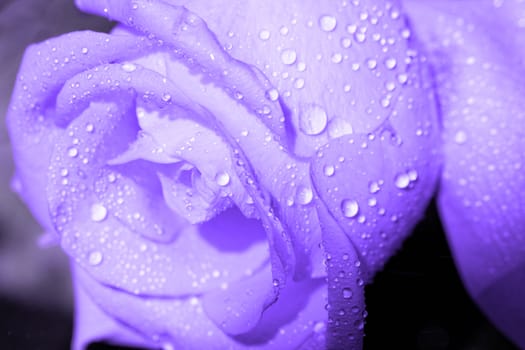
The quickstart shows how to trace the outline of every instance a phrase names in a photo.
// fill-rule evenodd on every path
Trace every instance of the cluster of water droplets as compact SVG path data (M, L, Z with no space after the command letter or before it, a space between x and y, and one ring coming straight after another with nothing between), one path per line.
M296 130L295 150L299 155L309 156L320 146L331 139L359 132L369 132L389 117L403 86L407 84L410 78L407 68L417 55L416 51L409 49L407 44L411 36L410 30L404 22L399 9L390 2L380 5L372 6L356 1L339 1L314 14L274 10L280 14L274 25L248 27L247 31L258 43L247 43L240 40L241 34L232 29L221 37L226 50L248 62L253 58L243 50L248 49L256 53L260 50L265 55L258 55L256 63L275 86L265 93L273 101L279 100L289 106L291 120ZM318 71L323 71L326 79L319 80ZM313 48L311 42L319 43ZM366 87L361 84L366 81Z

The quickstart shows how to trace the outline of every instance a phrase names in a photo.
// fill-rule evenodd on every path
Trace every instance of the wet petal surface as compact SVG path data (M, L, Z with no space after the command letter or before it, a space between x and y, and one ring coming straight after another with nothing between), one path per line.
M525 185L525 178L523 174L525 141L525 106L523 99L525 88L523 55L525 48L523 21L525 13L525 2L517 1L407 2L415 27L428 46L435 69L443 120L445 165L439 196L439 208L456 261L467 289L490 319L519 346L525 346L522 326L525 319L525 309L520 291L524 287L525 245L524 197L521 193Z

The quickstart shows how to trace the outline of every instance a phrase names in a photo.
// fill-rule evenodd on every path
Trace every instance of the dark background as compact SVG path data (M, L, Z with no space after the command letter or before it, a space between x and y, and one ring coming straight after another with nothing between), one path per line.
M35 243L40 230L16 196L8 188L13 169L9 144L3 121L15 77L24 48L29 44L63 33L80 29L107 30L112 26L108 21L79 13L73 6L73 0L0 0L0 350L60 350L69 348L72 326L71 292L66 259L57 248L40 250ZM491 349L498 350L515 349L483 316L465 292L455 269L434 205L431 205L425 218L399 252L366 290L368 317L366 327L365 349ZM94 344L89 349L110 349L102 344Z

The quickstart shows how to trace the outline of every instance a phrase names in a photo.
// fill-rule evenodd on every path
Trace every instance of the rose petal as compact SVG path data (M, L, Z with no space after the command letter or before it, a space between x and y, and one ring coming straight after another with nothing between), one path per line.
M189 67L179 61L157 55L153 55L150 59L138 60L143 64L153 69L166 70L167 77L172 81L177 83L182 95L200 106L200 110L196 109L204 119L210 122L219 134L228 144L232 151L231 157L234 161L235 171L258 212L268 235L274 270L274 279L285 281L284 271L290 272L294 270L296 256L293 255L289 234L275 213L276 204L270 201L270 194L278 198L288 183L275 180L282 178L279 172L286 168L283 164L286 159L286 153L262 122L249 113L243 105L228 97L223 89L206 80L204 76L191 71ZM300 176L304 177L307 172L303 171Z
M268 267L248 278L233 283L225 290L220 290L207 293L202 298L203 307L206 313L211 320L226 333L235 335L244 333L254 328L259 321L263 313L264 309L275 301L274 287L272 283L271 269Z
M203 18L220 43L227 49L229 54L239 60L256 66L268 77L274 88L266 93L281 104L285 117L291 128L289 135L293 140L292 151L298 155L306 157L312 156L318 148L333 138L356 132L361 133L371 132L381 126L392 115L397 100L403 97L408 76L413 81L419 72L413 54L417 53L417 44L408 39L410 31L397 1L364 0L355 2L323 2L312 0L261 3L257 0L228 2L229 10L223 11L224 2L220 0L198 1L182 1L171 1L186 7ZM102 5L96 9L101 13ZM91 4L81 5L92 8Z
M141 38L119 37L111 37L106 34L90 32L76 32L30 46L26 51L16 83L7 117L7 121L13 148L14 157L20 183L20 194L43 227L50 228L45 189L47 180L41 175L46 171L55 139L59 130L54 124L49 113L54 104L53 98L58 90L70 76L101 63L110 61L120 57L131 57L147 47L148 43Z
M369 280L394 252L423 214L424 208L419 204L426 203L432 195L437 173L437 166L430 154L424 159L425 152L404 152L406 145L397 146L388 135L373 137L359 135L342 137L332 141L318 151L318 156L312 162L312 177L318 193L336 220L356 246L365 266L366 279ZM406 157L399 156L399 152ZM404 161L395 161L399 158Z
M236 220L242 229L227 234L247 234L252 240L249 245L237 251L223 252L208 243L195 226L180 226L177 216L164 206L160 186L153 181L156 177L154 170L148 175L148 168L138 165L125 165L121 168L108 166L106 161L121 152L139 128L133 122L134 118L126 113L126 105L94 104L69 125L67 132L55 139L56 145L50 168L48 196L50 208L57 231L61 234L63 247L77 262L102 283L138 294L153 295L182 295L220 288L221 284L240 279L247 272L255 270L268 259L267 245L260 235L262 230L257 222L246 220L232 212L233 216L223 215L216 220ZM156 234L143 231L154 231L158 222L164 230L173 229L177 235L175 241L165 244L157 244L148 239ZM238 265L239 259L246 262L241 270ZM96 125L95 129L86 128L87 124ZM214 271L218 271L218 278L213 277ZM137 207L143 210L134 214ZM210 228L218 227L215 221ZM153 204L158 210L151 210Z
M205 73L209 79L222 88L262 120L282 142L286 144L287 140L283 114L279 103L268 98L266 91L270 90L271 86L265 76L256 68L235 59L228 54L217 40L214 33L209 30L205 22L196 14L181 6L167 4L163 1L151 0L145 1L139 0L131 2L126 0L107 2L103 0L89 1L77 0L76 4L82 10L100 15L107 16L154 38L162 40L165 45L171 47L186 60L187 65ZM194 44L199 41L199 45Z
M211 321L203 310L202 301L195 297L173 299L167 298L142 298L109 288L95 281L80 269L77 270L77 283L88 292L92 300L120 323L138 331L144 338L159 346L190 349L282 349L318 349L324 346L324 320L318 316L323 315L325 300L324 283L318 280L290 284L283 292L282 296L262 318L255 330L245 336L233 338L226 335Z
M83 350L87 348L89 343L100 341L108 341L118 344L127 344L131 346L142 347L153 347L152 342L149 342L134 330L120 323L111 316L101 310L93 301L78 281L80 279L74 272L73 278L75 290L75 322L72 349L77 350Z
M525 3L518 1L494 1L430 2L407 2L417 30L428 46L435 69L443 121L445 165L439 196L439 208L456 261L467 289L488 317L508 336L521 347L525 347L523 328L525 321L525 306L521 292L524 288L525 244L524 197L521 193L525 186L524 166L525 132L525 104L523 99L525 88L525 66L522 59L525 48L525 29L519 20L525 13Z
M361 259L355 246L342 229L341 225L336 222L323 203L317 205L322 231L323 246L326 253L326 263L328 287L328 295L326 307L328 314L326 349L361 349L363 344L364 326L364 320L366 316L364 301L364 290L363 269L361 265Z

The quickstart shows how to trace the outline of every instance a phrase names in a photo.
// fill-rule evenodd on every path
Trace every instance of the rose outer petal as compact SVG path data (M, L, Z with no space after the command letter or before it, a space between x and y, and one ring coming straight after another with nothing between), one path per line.
M206 349L214 350L225 349L258 349L262 350L301 349L319 349L324 347L324 330L326 326L323 319L325 299L325 290L323 280L312 280L292 284L283 290L283 295L263 317L252 333L234 338L226 335L204 312L202 302L198 297L192 297L172 299L168 298L143 298L116 290L103 285L94 280L81 269L77 268L76 281L96 304L126 328L131 328L144 337L143 341L153 346L164 346L189 350ZM107 335L106 330L101 329L100 335L91 335L95 340ZM138 343L137 337L132 337L131 342ZM115 332L115 341L120 333Z
M477 303L494 324L522 348L525 348L525 334L522 329L525 322L525 304L523 294L525 282L525 197L522 193L525 188L524 166L525 134L525 68L523 57L525 50L525 30L523 26L525 15L525 2L511 0L507 1L408 1L407 5L418 32L428 46L435 69L437 86L442 114L445 164L438 201L439 209L454 256L467 289Z
M7 116L7 123L11 139L17 175L20 182L20 194L44 229L51 229L45 191L47 179L42 175L47 169L55 138L59 132L49 114L54 105L54 96L62 86L72 75L99 64L120 58L131 57L151 45L144 38L130 37L111 37L106 34L85 31L67 34L29 47L25 52Z

